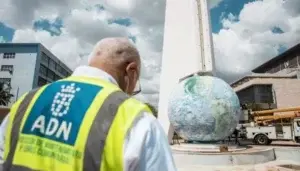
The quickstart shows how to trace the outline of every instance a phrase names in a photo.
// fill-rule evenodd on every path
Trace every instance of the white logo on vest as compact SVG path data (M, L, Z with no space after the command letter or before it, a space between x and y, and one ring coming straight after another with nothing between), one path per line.
M71 83L70 85L62 85L60 91L56 93L52 102L51 108L50 110L52 117L46 121L46 116L42 114L35 120L31 128L31 131L37 131L47 136L54 136L59 139L63 138L66 142L69 138L72 126L72 122L69 122L64 120L60 120L58 119L67 114L70 108L71 103L75 97L76 93L80 91L80 88L75 86L75 83Z
M69 109L69 107L74 97L76 92L80 91L80 88L75 88L75 83L73 83L69 86L62 85L61 88L61 92L57 92L54 98L51 109L52 115L61 117L62 116L67 114ZM64 110L62 112L62 110L64 106Z

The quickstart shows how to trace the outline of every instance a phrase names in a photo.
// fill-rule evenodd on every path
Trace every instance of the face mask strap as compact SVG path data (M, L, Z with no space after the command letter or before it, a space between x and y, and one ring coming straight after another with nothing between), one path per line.
M134 89L138 89L133 91L135 92L132 93L132 96L139 94L142 90L141 89L141 85L139 79L136 85L136 87L139 87Z

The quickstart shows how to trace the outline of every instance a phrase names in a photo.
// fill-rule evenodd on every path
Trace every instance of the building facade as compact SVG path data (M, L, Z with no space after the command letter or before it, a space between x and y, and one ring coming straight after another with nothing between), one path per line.
M300 66L300 43L289 49L283 53L275 57L261 65L256 68L252 70L252 72L257 73L278 73L282 71L285 72L284 70L292 68L299 68Z
M234 84L232 84L233 89L234 89L238 96L241 104L247 104L245 105L254 104L260 105L260 108L264 109L281 108L300 106L300 79L295 79L294 74L286 75L287 76L281 75L276 75L266 74L262 75L252 74L254 75L245 77Z
M21 96L28 91L32 89L46 84L68 76L72 73L72 70L69 68L54 55L41 44L37 43L0 43L0 82L2 82L11 85L11 92L14 96L11 101L14 102Z
M300 44L297 45L289 49L285 52L277 56L265 63L252 70L253 73L242 78L236 81L231 84L232 88L234 89L238 96L241 104L249 105L250 104L259 104L261 109L280 108L300 106Z

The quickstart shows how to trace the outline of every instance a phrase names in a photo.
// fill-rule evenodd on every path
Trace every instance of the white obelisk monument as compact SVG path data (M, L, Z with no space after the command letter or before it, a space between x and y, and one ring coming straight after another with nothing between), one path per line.
M170 124L168 116L168 106L169 96L175 85L179 83L179 80L190 75L205 72L214 75L214 64L213 49L211 28L209 10L207 0L166 0L166 7L165 20L163 49L162 64L160 86L158 118L168 136L170 143L175 132Z

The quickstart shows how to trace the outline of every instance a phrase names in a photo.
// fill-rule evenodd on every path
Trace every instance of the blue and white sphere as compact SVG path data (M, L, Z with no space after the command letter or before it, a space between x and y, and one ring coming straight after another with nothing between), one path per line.
M233 89L224 81L218 78L209 76L193 76L179 83L171 94L169 101L169 106L168 113L171 124L174 126L176 132L185 140L207 142L214 142L222 140L229 136L233 132L237 125L241 113L239 100Z

